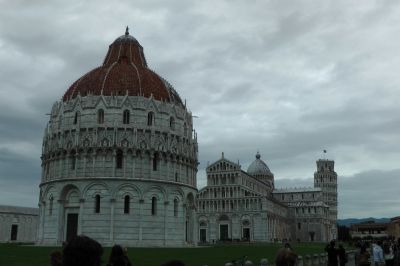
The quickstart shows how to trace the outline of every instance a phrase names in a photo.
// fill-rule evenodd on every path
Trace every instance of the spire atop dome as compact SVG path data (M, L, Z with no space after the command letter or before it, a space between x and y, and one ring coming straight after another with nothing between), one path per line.
M126 36L129 35L129 28L130 27L126 26L125 34Z
M257 153L255 157L257 158L255 159L260 159L261 157L260 153L259 152L258 150Z

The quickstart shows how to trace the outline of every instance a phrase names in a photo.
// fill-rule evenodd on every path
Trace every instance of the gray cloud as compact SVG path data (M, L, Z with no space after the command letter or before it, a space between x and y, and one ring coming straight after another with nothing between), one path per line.
M205 169L207 162L218 159L222 151L233 161L239 160L245 170L258 149L278 180L295 180L281 184L293 185L307 183L315 168L315 160L319 158L323 149L328 149L328 157L335 160L337 173L344 178L340 188L343 193L343 209L343 217L352 214L360 216L398 215L398 210L387 206L370 208L368 214L361 210L363 204L351 198L352 192L346 192L347 186L365 185L360 176L370 176L371 171L381 171L382 185L390 187L392 169L398 169L399 139L400 124L399 119L400 79L396 71L400 66L398 54L400 9L397 1L364 1L362 6L355 1L324 1L319 3L304 1L258 1L250 3L243 1L203 1L194 3L185 1L137 1L130 3L110 3L104 0L91 3L52 1L22 1L3 2L0 12L0 131L0 182L14 197L0 195L0 203L24 202L17 197L29 198L27 205L34 206L37 198L37 189L30 191L22 189L26 183L37 186L40 178L40 159L42 135L53 102L60 99L72 82L102 63L109 44L122 33L126 24L130 25L131 32L144 47L149 66L172 83L193 113L200 117L194 121L199 138L199 188L205 184ZM392 199L385 192L381 202Z

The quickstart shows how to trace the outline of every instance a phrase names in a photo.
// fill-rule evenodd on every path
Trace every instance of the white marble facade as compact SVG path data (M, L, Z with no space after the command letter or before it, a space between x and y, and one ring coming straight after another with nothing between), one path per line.
M36 239L37 228L39 216L38 209L34 208L21 207L0 205L0 243L9 242L15 242L34 243Z
M49 121L44 133L42 157L42 173L39 204L40 216L37 238L37 244L58 245L78 234L83 234L94 238L104 245L112 245L116 243L131 246L183 246L197 243L195 216L196 177L197 169L197 136L193 129L192 116L176 92L169 83L147 68L142 47L128 32L117 39L110 47L103 65L85 75L71 86L61 101L56 102L52 108Z
M315 176L315 188L274 189L274 176L264 161L261 160L261 156L257 153L255 161L251 164L246 172L242 170L240 165L226 159L223 154L221 158L207 167L207 186L201 189L197 196L197 206L198 238L200 243L214 243L220 241L237 241L266 242L290 240L309 241L328 241L336 238L336 222L337 216L331 216L332 209L329 203L334 204L338 197L332 194L331 201L327 201L326 182L330 182L330 192L335 191L334 187L337 181L337 176L333 169L333 161L325 160L318 160ZM326 178L321 180L321 175ZM325 168L325 164L330 166Z
M286 239L298 239L304 241L325 241L334 237L337 214L337 176L333 169L333 161L319 161L315 179L315 188L296 190L275 190L274 176L258 153L246 173L239 164L222 158L207 167L207 186L198 191L196 178L198 162L197 135L193 128L193 116L175 90L169 83L148 68L141 45L130 35L128 30L111 44L103 65L91 71L72 84L61 100L54 103L44 134L42 156L42 172L39 201L39 217L36 243L43 245L59 245L78 234L84 234L107 246L117 243L129 246L183 246L222 241L259 241L268 242Z

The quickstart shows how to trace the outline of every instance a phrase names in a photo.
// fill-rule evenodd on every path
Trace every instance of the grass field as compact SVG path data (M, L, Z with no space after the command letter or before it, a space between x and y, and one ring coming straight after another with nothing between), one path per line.
M129 258L134 266L158 266L167 261L173 259L177 259L181 260L188 266L200 266L204 265L213 266L224 266L226 262L239 258L246 255L255 265L259 265L260 258L266 258L272 263L276 253L282 246L281 244L253 244L249 245L243 244L241 245L219 245L208 247L184 248L129 248ZM49 266L49 254L55 250L60 250L60 247L46 247L28 246L8 244L0 244L0 265L27 266ZM319 253L323 252L324 244L313 243L307 244L293 244L293 249L299 255ZM105 265L110 252L110 248L105 248L103 257L104 265Z

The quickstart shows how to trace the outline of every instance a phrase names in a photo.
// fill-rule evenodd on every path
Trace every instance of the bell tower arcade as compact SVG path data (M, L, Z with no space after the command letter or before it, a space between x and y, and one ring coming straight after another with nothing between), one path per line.
M334 170L334 161L326 159L320 159L316 162L317 166L317 170L314 174L314 187L318 187L321 188L323 195L323 200L325 204L329 206L329 220L331 221L330 230L330 235L331 239L336 239L337 235L337 207L338 203L337 198L338 198L337 189L337 174Z

